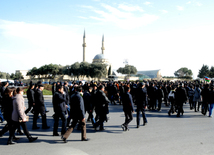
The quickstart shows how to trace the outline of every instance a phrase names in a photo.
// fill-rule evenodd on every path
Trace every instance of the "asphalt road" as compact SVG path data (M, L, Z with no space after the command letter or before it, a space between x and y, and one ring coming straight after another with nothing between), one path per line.
M49 155L124 155L140 155L144 154L151 155L214 155L214 139L213 135L214 131L214 118L211 118L204 116L199 112L190 111L188 104L183 106L185 111L184 116L177 118L176 115L168 116L167 111L170 108L162 105L162 112L152 111L147 111L148 124L137 129L136 126L136 113L134 113L134 118L130 125L130 131L125 132L121 130L121 125L124 121L124 116L121 105L110 105L110 115L109 113L110 120L105 124L106 130L104 131L97 131L95 132L90 122L87 122L87 136L91 140L83 143L81 140L81 131L75 130L68 139L68 143L64 143L60 138L60 136L56 137L52 137L53 125L53 120L52 116L53 112L51 98L44 98L48 109L50 111L47 115L48 125L52 127L47 130L40 129L38 130L32 130L32 114L29 112L30 120L27 124L30 132L33 136L38 136L38 140L32 143L29 143L27 138L23 134L22 136L16 135L21 138L17 143L18 144L8 146L6 145L9 134L7 133L2 137L0 137L0 155L23 155L27 154L34 155L42 154ZM0 130L6 124L4 123L0 125ZM41 119L39 119L38 124L41 128ZM141 120L141 124L143 124L142 119Z

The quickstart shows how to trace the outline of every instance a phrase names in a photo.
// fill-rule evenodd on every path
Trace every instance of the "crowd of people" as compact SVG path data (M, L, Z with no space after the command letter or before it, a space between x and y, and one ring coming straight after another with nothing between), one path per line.
M58 81L53 83L52 88L52 99L54 115L53 116L54 121L53 132L53 136L59 136L58 129L60 118L62 122L61 135L61 139L65 142L77 124L78 124L78 129L81 129L82 141L88 141L86 134L86 122L91 122L95 130L105 130L104 123L108 121L107 113L109 115L109 103L114 105L118 104L122 106L125 117L125 122L120 126L124 132L129 130L128 124L133 120L133 113L137 112L136 119L137 128L140 128L140 115L142 112L143 121L143 125L147 124L146 110L157 111L161 111L163 103L169 108L168 114L169 116L177 112L177 118L184 114L183 104L189 103L190 109L196 112L201 111L202 114L206 116L209 110L208 116L212 118L212 114L214 102L214 89L213 82L207 84L196 81L189 82L183 81L171 82L167 81L121 82L100 82L98 83L94 81L84 83L80 82L73 82L69 87L67 80L63 83ZM26 123L30 117L26 116L29 112L33 112L33 124L32 129L35 130L41 128L36 124L40 113L42 120L42 129L48 129L51 127L47 125L46 114L48 111L45 104L43 94L44 85L39 81L35 84L30 82L27 92L28 106L26 110L23 95L24 90L20 87L16 88L9 88L7 82L1 83L0 90L0 103L1 107L0 112L0 116L1 122L7 121L7 123L0 132L0 138L9 130L9 136L7 144L15 144L18 139L15 135L16 129L19 134L23 134L20 129L20 125L30 142L36 141L37 137L32 137L27 128ZM85 115L87 111L88 117L86 120Z

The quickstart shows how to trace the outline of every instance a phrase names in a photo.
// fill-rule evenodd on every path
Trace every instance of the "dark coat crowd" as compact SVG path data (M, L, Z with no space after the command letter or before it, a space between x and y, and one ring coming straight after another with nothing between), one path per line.
M66 80L64 83L58 82L52 84L52 92L53 96L52 100L54 113L53 117L54 121L53 136L59 136L58 129L60 118L62 122L61 135L61 139L65 142L75 127L81 130L82 141L87 141L86 132L86 122L91 122L95 130L105 130L104 123L108 122L109 104L117 105L121 105L125 116L125 121L120 127L125 131L129 131L128 125L133 119L133 113L137 112L136 119L137 128L140 128L140 114L142 114L143 120L143 125L147 125L148 121L146 115L146 110L155 111L161 111L163 104L169 108L168 114L169 116L176 113L178 118L184 114L183 104L189 103L190 107L190 110L199 111L205 116L209 110L208 116L212 118L212 114L214 102L214 90L213 83L206 84L198 81L188 82L184 81L170 82L160 81L128 82L100 82L98 83L94 81L82 83L83 82L73 82L70 86ZM23 90L20 88L8 88L8 83L3 83L0 88L0 103L1 105L0 118L2 122L6 119L7 123L5 126L0 132L0 136L9 131L10 135L8 140L8 144L14 144L14 141L18 139L15 135L16 129L19 134L23 134L20 129L20 125L30 142L36 141L37 137L32 137L27 129L26 123L28 119L27 115L29 112L33 113L33 122L32 129L35 130L41 128L36 124L40 113L42 120L42 129L48 129L51 127L47 125L46 114L48 111L45 104L43 94L44 85L39 81L35 85L31 82L27 91L28 107L29 108L25 109L23 96ZM84 118L86 113L88 113L88 119Z

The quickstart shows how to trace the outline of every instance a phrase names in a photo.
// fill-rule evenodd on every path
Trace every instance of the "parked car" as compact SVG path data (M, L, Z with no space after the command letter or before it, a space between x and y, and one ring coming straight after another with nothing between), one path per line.
M9 83L9 86L14 86L14 83L12 81L8 80L9 81L1 81L2 83L7 82Z
M43 82L41 83L43 84L49 84L49 82L45 81Z

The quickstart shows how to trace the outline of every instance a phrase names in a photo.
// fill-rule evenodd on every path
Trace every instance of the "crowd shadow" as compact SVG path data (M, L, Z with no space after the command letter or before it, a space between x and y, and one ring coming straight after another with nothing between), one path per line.
M52 116L53 115L47 114L47 123L50 128L48 129L42 129L42 119L40 115L37 121L37 126L41 127L39 128L41 129L35 130L32 129L33 121L33 114L29 112L28 114L29 118L29 122L27 122L27 127L31 135L35 137L48 137L52 136L53 130L54 120ZM105 126L106 130L101 131L97 130L97 132L93 127L93 126L91 122L87 122L86 127L87 133L95 133L102 132L110 134L121 134L125 131L122 130L121 125L111 125L105 124ZM160 112L156 110L146 111L146 114L147 118L156 118L154 117L160 118L164 118L175 119L177 114L178 113L175 113L170 116L168 115L168 111L170 108L170 106L166 107L165 105L162 105L162 111L160 111ZM203 118L206 116L204 116L199 112L195 113L193 110L189 110L189 106L188 104L184 104L184 115L178 118L185 118L183 119L194 118ZM109 114L114 113L120 113L119 117L123 117L125 120L125 117L123 113L123 106L117 103L117 105L109 104ZM56 137L49 139L51 138L45 139L39 139L34 142L35 143L39 143L43 142L51 144L58 144L63 143L63 142L60 137L61 136L57 136L58 140L56 140ZM3 137L0 137L0 145L7 145L7 142L9 135L8 131ZM25 135L22 135L20 140L17 141L17 143L30 143ZM51 100L47 102L46 101L46 106L48 109L53 108L52 104L52 100ZM80 133L81 135L81 130L77 130L77 125L73 131L73 133ZM131 129L135 129L137 125L129 125L130 130ZM137 112L133 113L133 122L136 118ZM59 126L58 131L61 131L61 120L59 120ZM70 141L77 142L82 140L70 140L69 138L68 142ZM1 130L5 124L1 125ZM136 110L136 105L135 108ZM142 113L141 116L142 118Z

